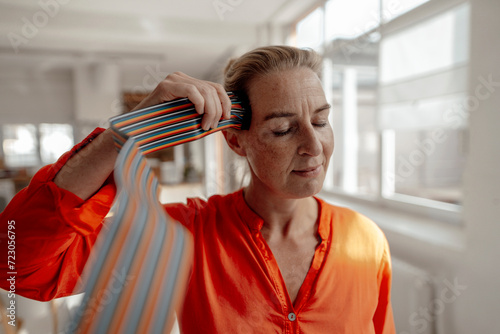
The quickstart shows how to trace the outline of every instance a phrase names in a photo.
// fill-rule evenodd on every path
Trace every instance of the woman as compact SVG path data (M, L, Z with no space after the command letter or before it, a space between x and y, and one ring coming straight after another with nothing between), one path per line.
M190 230L194 238L195 250L193 270L179 319L181 331L185 333L286 333L394 333L390 296L391 271L389 249L383 233L370 220L351 210L332 206L313 196L321 190L333 148L333 133L327 118L330 110L318 76L321 61L316 52L275 45L254 50L231 62L226 68L224 86L195 79L181 73L170 74L137 108L144 107L181 97L188 97L203 116L202 125L205 129L216 126L219 119L229 117L230 103L225 91L245 91L253 108L249 131L228 130L223 133L230 148L248 161L252 178L249 185L232 194L212 197L207 201L190 198L186 204L165 204L166 211ZM18 293L40 300L47 300L71 293L116 192L111 176L116 155L110 131L98 129L52 166L44 167L34 178L30 186L16 197L2 215L17 220L19 263L25 264L18 277ZM27 256L29 249L36 250L37 257Z

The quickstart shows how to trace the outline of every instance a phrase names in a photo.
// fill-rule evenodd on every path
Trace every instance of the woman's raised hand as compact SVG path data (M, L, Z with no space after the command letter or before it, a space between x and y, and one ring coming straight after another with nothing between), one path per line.
M221 116L225 119L230 119L231 102L222 85L207 81L196 79L181 72L175 72L170 74L161 82L157 86L150 95L149 95L134 108L135 110L158 104L179 98L188 98L195 106L196 112L203 116L202 121L202 128L206 130L217 127Z

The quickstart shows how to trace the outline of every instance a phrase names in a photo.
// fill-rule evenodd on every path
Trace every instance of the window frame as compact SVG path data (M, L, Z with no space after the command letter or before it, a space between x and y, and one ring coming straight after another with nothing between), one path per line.
M377 154L378 172L378 188L375 195L347 192L337 185L329 189L323 188L320 194L343 203L351 203L360 208L365 208L369 211L373 209L390 209L402 213L406 213L416 217L433 220L446 223L456 227L463 227L462 210L462 204L453 204L425 198L396 193L389 197L384 194L384 175L385 171L384 164L384 147L385 143L382 129L377 130L379 150ZM468 3L468 0L430 0L408 11L402 13L388 21L384 20L381 9L379 25L347 42L352 45L378 34L379 38L378 43L386 36L414 25L422 21L431 19L457 7ZM325 40L325 26L326 4L328 0L324 0L293 21L289 29L292 42L296 40L296 28L298 23L320 6L323 14L321 34L324 42L316 50L331 61L331 56L325 56L331 47L332 43ZM333 177L330 167L326 177ZM379 109L378 96L377 92L377 110ZM380 9L384 1L380 0ZM380 48L380 42L377 47Z

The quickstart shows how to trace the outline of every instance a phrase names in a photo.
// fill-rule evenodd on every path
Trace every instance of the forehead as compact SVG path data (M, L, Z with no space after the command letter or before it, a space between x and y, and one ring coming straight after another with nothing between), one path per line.
M317 104L324 104L326 101L325 95L318 77L310 68L297 68L289 70L272 72L263 76L259 76L250 81L248 89L248 95L252 108L252 112L264 115L278 109L293 109L306 103L314 108Z

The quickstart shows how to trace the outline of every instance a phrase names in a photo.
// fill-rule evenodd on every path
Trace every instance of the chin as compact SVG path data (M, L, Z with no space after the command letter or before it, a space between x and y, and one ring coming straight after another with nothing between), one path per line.
M298 185L292 189L287 189L286 193L289 194L290 198L300 199L301 198L305 198L313 196L317 194L321 191L323 183L323 182L313 182L308 184L302 185Z

